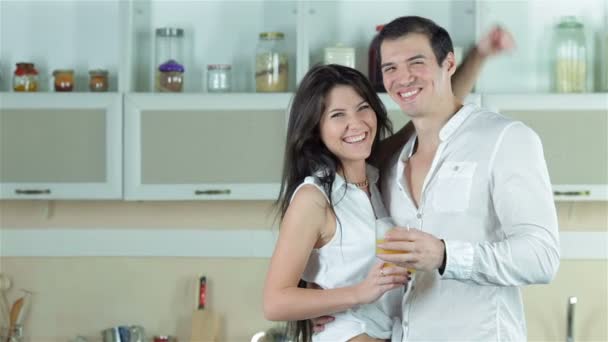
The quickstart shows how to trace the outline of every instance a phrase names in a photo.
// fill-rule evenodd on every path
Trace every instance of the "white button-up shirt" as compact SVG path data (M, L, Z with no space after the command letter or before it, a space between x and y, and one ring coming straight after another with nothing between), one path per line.
M445 273L417 271L403 302L403 341L429 341L434 340L457 341L526 341L526 327L520 285L550 282L559 266L559 247L556 212L548 173L540 139L533 131L522 123L467 103L442 128L439 135L440 142L430 170L424 181L419 208L414 203L404 176L404 168L414 150L416 136L412 137L392 163L384 178L382 191L386 206L398 225L418 228L445 241L447 257Z

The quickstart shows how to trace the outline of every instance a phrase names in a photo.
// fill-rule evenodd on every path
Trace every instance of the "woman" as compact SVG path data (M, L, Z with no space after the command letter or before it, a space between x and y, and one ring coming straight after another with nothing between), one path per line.
M288 127L282 188L279 204L282 220L279 237L271 262L264 291L264 309L267 320L300 321L290 332L298 340L329 341L380 341L391 337L394 316L399 318L401 297L409 276L406 269L396 266L386 267L375 259L375 233L374 226L376 218L387 216L377 188L378 170L366 164L366 160L391 129L385 108L364 75L353 69L337 65L326 65L313 67L303 79L292 103ZM304 320L333 313L335 321L323 331L311 337L310 325ZM318 284L324 291L306 288L301 280Z

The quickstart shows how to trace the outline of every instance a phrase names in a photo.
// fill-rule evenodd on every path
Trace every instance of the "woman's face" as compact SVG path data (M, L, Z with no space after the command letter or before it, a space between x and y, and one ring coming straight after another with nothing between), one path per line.
M363 161L369 157L377 130L377 119L376 114L372 108L351 86L339 85L330 90L326 100L326 107L325 111L322 115L320 123L320 132L322 141L331 152L345 165L355 162Z

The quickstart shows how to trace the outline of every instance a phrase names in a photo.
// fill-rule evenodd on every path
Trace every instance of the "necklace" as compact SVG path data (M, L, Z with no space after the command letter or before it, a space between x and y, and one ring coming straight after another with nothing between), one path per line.
M367 177L365 180L361 182L357 182L349 183L354 185L361 189L367 188L369 184L368 181Z

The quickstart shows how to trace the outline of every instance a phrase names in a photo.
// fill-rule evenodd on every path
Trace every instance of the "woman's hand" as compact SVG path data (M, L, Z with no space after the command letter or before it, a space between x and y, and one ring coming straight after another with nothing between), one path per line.
M386 262L377 262L369 272L365 280L356 286L356 290L357 302L361 304L366 304L371 303L377 300L385 293L390 290L406 285L410 278L407 268L385 263Z

